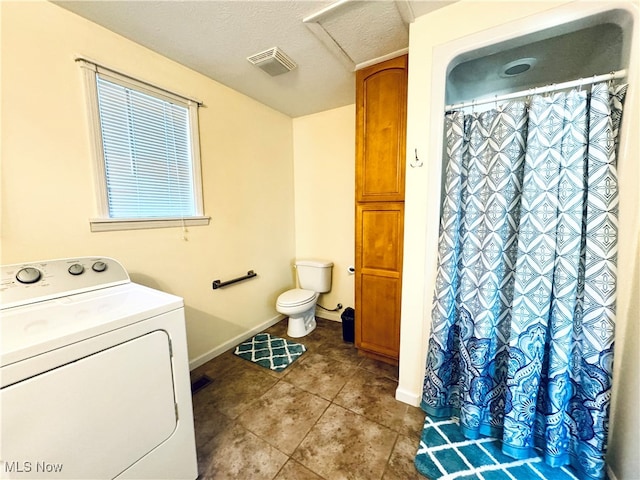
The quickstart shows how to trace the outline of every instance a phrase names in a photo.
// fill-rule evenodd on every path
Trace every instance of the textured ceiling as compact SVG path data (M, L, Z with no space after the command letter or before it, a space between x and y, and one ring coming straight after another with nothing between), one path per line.
M375 1L371 2L352 1L341 4L321 16L318 23L356 65L362 64L408 47L409 35L409 27L408 22L413 19L403 19L396 2Z
M76 0L52 2L186 66L290 116L296 117L350 104L355 102L354 68L408 47L408 20L453 2L421 0L322 1L316 0L295 0L161 1ZM272 77L247 61L246 57L277 46L297 63L297 68L287 73ZM302 21L333 5L328 13L313 22Z

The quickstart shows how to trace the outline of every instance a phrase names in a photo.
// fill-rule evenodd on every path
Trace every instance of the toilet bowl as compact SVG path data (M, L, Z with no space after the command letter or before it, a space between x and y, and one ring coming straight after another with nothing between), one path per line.
M276 305L276 310L280 313L289 316L287 335L296 338L304 336L308 334L315 329L316 325L315 312L316 303L319 296L319 293L303 289L292 289L279 296Z
M289 316L287 335L296 338L305 336L314 330L316 326L315 311L317 301L321 293L329 292L331 285L331 270L334 263L317 260L298 260L295 265L297 272L299 287L286 291L279 296L276 303L276 310L280 313Z

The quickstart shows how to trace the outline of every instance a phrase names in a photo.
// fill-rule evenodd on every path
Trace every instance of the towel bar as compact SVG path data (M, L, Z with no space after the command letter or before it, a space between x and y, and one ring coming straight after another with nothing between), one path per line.
M213 289L217 289L220 288L257 276L257 275L253 270L249 270L245 276L240 277L230 280L223 282L220 280L214 280L212 286Z

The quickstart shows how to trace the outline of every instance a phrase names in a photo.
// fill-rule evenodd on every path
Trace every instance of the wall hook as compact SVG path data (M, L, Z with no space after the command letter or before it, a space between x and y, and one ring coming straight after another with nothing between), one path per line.
M419 159L417 152L417 148L415 148L414 151L415 158L414 162L410 162L410 166L413 168L417 167L421 167L423 166L423 162Z

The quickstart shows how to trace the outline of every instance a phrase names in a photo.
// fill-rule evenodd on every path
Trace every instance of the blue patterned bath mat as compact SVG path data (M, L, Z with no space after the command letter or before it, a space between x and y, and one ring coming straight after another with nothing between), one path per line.
M235 348L234 354L240 357L255 363L261 366L275 371L279 371L285 369L306 351L306 347L301 344L270 335L266 333L261 333L242 343Z
M469 440L464 437L457 418L446 419L437 419L427 416L418 451L415 458L415 465L419 472L431 480L578 480L571 467L553 468L547 465L541 456L518 460L512 458L502 453L501 441L495 438L485 437L475 440Z

